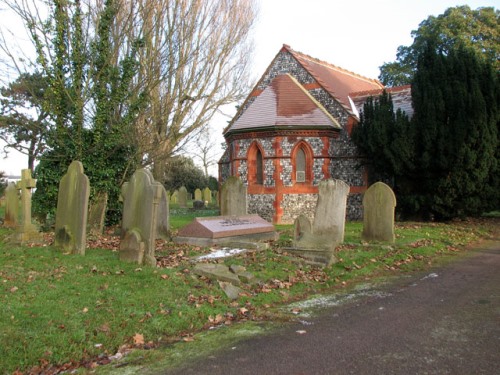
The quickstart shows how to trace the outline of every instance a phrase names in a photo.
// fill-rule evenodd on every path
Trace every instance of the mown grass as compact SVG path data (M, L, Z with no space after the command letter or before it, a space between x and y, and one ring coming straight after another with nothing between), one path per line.
M141 267L119 261L117 252L109 249L87 249L85 256L65 254L52 246L13 246L4 241L0 243L0 305L0 368L4 374L42 370L52 366L68 368L81 366L93 368L99 363L107 363L110 355L134 348L153 348L177 341L190 341L193 334L216 325L230 325L236 321L278 319L278 306L304 298L313 293L326 293L357 281L382 274L426 268L438 257L463 252L463 246L488 235L493 228L490 222L467 221L448 224L401 223L396 226L396 243L391 245L361 243L360 238L362 223L346 223L345 242L337 251L338 262L326 270L312 267L286 253L283 248L290 245L292 226L277 226L281 236L268 250L250 253L218 261L245 266L261 282L242 286L244 293L237 301L229 300L216 282L193 274L189 256L209 251L205 248L168 244L157 252L158 257L174 257L164 268ZM171 224L175 230L195 216L201 216L199 211L182 211L173 208ZM0 239L4 239L12 232L0 227ZM210 217L214 212L203 211Z

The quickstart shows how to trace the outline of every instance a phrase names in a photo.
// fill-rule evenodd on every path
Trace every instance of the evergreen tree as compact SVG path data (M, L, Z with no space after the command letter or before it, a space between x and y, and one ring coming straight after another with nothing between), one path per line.
M493 202L495 195L491 190L491 178L498 170L498 115L497 104L498 80L494 73L492 65L477 58L473 51L462 46L452 50L446 55L430 44L420 57L412 88L412 94L414 110L413 126L416 132L415 143L415 169L407 172L414 178L412 193L407 198L414 203L414 210L425 216L433 216L439 219L447 219L459 216L479 214ZM488 200L486 194L492 194Z

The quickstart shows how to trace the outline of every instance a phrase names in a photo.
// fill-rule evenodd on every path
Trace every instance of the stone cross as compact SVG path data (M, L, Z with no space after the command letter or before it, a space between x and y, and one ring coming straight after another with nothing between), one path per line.
M34 238L38 235L38 231L31 221L32 189L36 187L36 180L31 177L31 169L23 169L21 175L21 180L16 183L16 188L21 191L21 221L17 228L16 238L15 242L22 243Z
M21 205L22 209L21 216L21 225L28 228L31 224L31 205L32 189L36 187L36 180L31 177L31 169L22 169L22 176L21 180L17 184L17 189L21 191Z

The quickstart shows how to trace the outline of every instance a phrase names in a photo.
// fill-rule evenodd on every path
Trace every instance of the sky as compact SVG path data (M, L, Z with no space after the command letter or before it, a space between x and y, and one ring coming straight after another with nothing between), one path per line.
M252 77L255 81L261 76L285 43L295 50L375 80L379 74L379 67L386 62L391 62L395 60L398 45L412 45L411 31L418 29L419 23L431 16L437 16L445 12L447 8L466 4L473 9L489 6L499 8L500 0L470 0L466 1L446 0L325 0L257 0L260 10L253 31L255 51L252 61ZM0 171L4 171L8 175L20 175L20 170L27 166L27 157L11 152L8 159L0 158ZM222 130L227 124L227 118L218 118L212 124L214 137L219 137L219 143L223 141ZM210 170L210 174L217 176L216 166Z

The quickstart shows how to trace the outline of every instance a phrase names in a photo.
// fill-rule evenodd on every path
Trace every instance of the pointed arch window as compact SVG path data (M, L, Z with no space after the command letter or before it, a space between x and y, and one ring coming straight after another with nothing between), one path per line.
M259 144L255 141L250 147L247 155L248 169L248 181L249 185L264 185L264 156Z
M311 183L312 179L312 175L313 153L308 143L304 141L300 141L294 148L291 155L292 159L293 170L292 181L295 183Z

